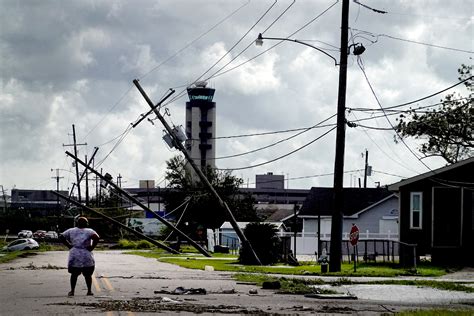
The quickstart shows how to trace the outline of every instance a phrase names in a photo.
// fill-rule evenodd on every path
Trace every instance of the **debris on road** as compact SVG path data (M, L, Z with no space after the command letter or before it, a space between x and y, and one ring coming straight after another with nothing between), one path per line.
M206 295L207 293L205 289L203 288L191 288L187 289L182 287L177 287L175 290L171 291L163 290L158 290L153 292L156 294L164 294L183 295Z

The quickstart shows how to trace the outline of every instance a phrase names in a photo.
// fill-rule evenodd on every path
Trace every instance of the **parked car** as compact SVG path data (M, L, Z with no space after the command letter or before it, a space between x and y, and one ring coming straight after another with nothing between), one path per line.
M38 249L39 245L34 239L30 238L22 238L11 242L6 246L2 248L2 251L14 251L25 250Z
M45 233L45 238L48 239L58 239L58 235L57 232L53 231L49 231Z
M32 238L33 236L33 234L31 230L21 230L18 234L18 238Z
M43 230L38 230L33 233L33 238L37 239L41 239L45 238L45 236L47 232Z

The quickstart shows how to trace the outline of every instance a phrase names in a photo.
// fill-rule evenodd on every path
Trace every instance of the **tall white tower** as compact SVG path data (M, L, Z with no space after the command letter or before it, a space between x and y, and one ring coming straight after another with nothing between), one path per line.
M216 103L212 101L216 89L207 88L207 82L201 81L187 88L189 98L189 102L186 102L186 133L187 139L185 145L187 151L199 167L204 171L206 164L215 169L215 139L216 126L215 122L216 116Z

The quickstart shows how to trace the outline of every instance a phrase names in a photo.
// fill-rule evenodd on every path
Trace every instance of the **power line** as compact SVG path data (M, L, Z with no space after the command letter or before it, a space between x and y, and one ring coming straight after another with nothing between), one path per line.
M266 49L260 53L245 61L231 68L217 74L212 77L213 78L223 75L244 65L259 57L267 52L271 50L275 47L283 43L285 41L283 40L277 42L273 45ZM314 18L312 19L301 27L286 37L286 39L287 39L301 31L303 29L307 27L327 12L339 2L339 0L336 1L336 2L331 5L326 9Z
M386 119L400 140L413 156L429 170L432 171L432 169L420 159L406 143L404 140L397 131L387 116L385 112L384 113ZM379 100L368 78L363 65L362 63L362 59L359 55L358 58L358 63L359 67L364 75L364 76L369 87L376 101L380 108L384 111L384 109Z
M231 171L236 170L250 169L256 167L268 164L284 158L291 155L292 154L301 150L315 142L328 134L332 131L336 129L336 127L334 127L329 130L320 136L304 145L286 154L265 162L254 165L244 167L232 168L215 168L218 170L227 170Z
M402 167L408 170L413 172L418 173L417 171L406 166L406 165L399 161L395 160L392 156L392 155L387 154L379 145L371 136L367 131L366 129L361 129L370 140L380 151L383 154L389 159L397 164ZM352 114L356 119L356 121L359 120L355 114L356 113L351 112L350 114Z
M433 93L427 96L408 102L397 105L377 109L377 110L381 110L383 111L389 109L397 108L401 107L415 103L428 99L436 95L440 94L449 90L463 83L473 79L474 76L470 76L470 77L463 80L446 88L439 91ZM357 108L355 109L359 109L361 108Z
M235 10L218 22L213 26L209 29L187 44L182 48L153 68L142 76L142 80L144 78L167 62L175 57L183 51L189 47L209 33L234 15L244 7L248 5L251 1L249 0L248 1Z
M212 78L223 69L233 62L236 59L240 56L246 51L254 44L254 40L252 38L252 41L240 52L235 56L228 62L210 76L204 80L206 80L206 81ZM261 34L263 34L275 24L288 10L292 7L296 0L293 0L293 2L275 19Z
M461 49L444 46L428 43L411 40L393 36L385 34L378 34L367 31L354 28L350 28L353 30L361 32L372 36L376 38L376 40L370 42L374 43L378 42L378 38L380 37L384 37L392 39L410 43L427 46L430 47L443 49L472 54L474 51L472 51Z
M226 156L211 158L208 159L210 160L214 160L232 158L241 156L253 153L272 147L276 145L294 138L314 128L328 120L334 117L337 114L335 114L330 117L313 126L302 131L291 136L273 143L266 146L262 147L246 152L243 153ZM331 124L328 126L335 126L335 124ZM197 158L192 158L195 159Z

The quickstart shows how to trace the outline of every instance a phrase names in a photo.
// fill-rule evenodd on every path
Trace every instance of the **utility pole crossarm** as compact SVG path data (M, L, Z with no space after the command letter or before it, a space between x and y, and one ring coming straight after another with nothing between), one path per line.
M155 107L153 103L148 96L139 83L136 78L133 82L157 117L163 125L168 133L172 138L175 145L182 153L185 157L188 162L196 173L200 179L208 188L214 196L218 201L220 206L224 208L229 216L229 220L234 230L240 239L243 245L247 246L254 256L258 264L261 265L261 262L257 255L253 249L250 243L247 239L238 225L229 207L228 206L219 195L202 171L195 163L186 150L181 142L177 140L176 136L169 125L164 118Z

